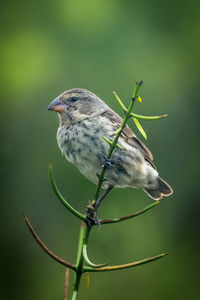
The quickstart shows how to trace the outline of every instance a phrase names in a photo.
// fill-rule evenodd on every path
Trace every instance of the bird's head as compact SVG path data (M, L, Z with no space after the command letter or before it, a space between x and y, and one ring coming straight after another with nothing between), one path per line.
M66 123L77 122L87 118L93 117L100 114L108 109L107 105L98 97L90 91L83 89L78 88L74 88L64 92L56 98L49 104L48 109L54 111L58 113L61 121Z

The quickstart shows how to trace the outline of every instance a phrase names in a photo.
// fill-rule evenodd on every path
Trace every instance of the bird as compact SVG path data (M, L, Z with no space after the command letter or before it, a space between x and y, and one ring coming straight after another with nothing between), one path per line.
M146 192L148 196L157 201L162 199L163 196L169 196L174 192L169 184L160 177L156 168L153 162L153 155L144 143L139 140L131 129L126 125L121 134L118 140L119 149L117 146L110 160L106 159L110 146L103 138L104 137L112 142L115 136L116 129L119 129L122 122L122 118L94 93L82 88L73 88L63 92L49 104L48 110L57 112L59 117L59 126L57 132L57 143L62 153L68 161L74 164L84 176L95 184L98 184L98 173L102 170L102 165L106 166L106 174L102 186L103 190L112 187L122 188L129 187L142 189Z

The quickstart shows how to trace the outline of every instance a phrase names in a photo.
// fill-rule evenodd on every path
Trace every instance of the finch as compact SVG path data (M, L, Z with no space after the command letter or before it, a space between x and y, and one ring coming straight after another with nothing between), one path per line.
M112 142L114 138L114 133L120 126L122 122L122 118L107 105L97 96L93 93L85 89L78 88L74 88L64 92L55 99L49 104L48 109L57 112L59 117L59 127L57 133L57 140L59 148L69 162L73 163L85 177L92 181L95 184L99 183L97 174L102 170L102 164L106 164L106 157L108 153L110 145L101 137L104 136ZM164 196L170 196L173 192L172 188L162 179L158 176L158 172L153 163L153 157L150 151L136 136L130 128L126 126L119 137L118 144L121 148L116 148L109 162L110 166L106 170L105 180L102 186L104 189L110 186L119 187L130 187L143 189L149 196L155 200L159 200Z

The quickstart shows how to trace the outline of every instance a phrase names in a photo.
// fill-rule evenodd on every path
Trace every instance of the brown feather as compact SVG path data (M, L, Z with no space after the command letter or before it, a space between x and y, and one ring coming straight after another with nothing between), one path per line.
M150 151L145 145L144 143L139 140L130 128L126 125L122 132L121 137L125 139L128 144L134 148L138 149L143 153L146 160L151 164L154 169L155 167L153 163L152 164L153 157L152 153ZM109 109L103 113L106 116L112 121L114 128L114 130L116 130L120 127L123 120L122 119L119 115L112 110L110 109Z

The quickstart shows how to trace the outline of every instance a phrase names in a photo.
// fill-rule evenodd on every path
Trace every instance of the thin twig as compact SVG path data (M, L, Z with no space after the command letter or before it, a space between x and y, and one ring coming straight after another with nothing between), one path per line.
M84 261L82 247L83 249L83 243L86 235L88 235L91 228L84 222L83 221L81 222L80 231L78 245L77 255L76 264L76 270L74 278L73 291L72 296L72 300L76 300L77 299L80 282L83 271L83 265Z
M72 207L64 198L58 189L58 188L55 182L53 174L52 164L50 161L49 166L49 175L51 184L54 191L61 203L73 214L80 219L85 222L87 221L85 216L83 215Z
M131 113L131 116L137 118L137 119L150 120L156 120L167 117L169 115L167 114L155 116L145 116L133 113Z
M101 137L111 146L112 145L112 141L111 141L104 136ZM116 143L116 147L120 149L121 150L126 150L124 148L117 144Z
M83 246L83 255L84 259L88 266L92 267L93 268L98 268L103 267L107 265L108 265L108 263L100 264L96 264L92 263L88 257L87 252L87 246L85 243Z
M64 289L64 300L67 300L68 291L69 277L69 270L70 269L66 268L65 276Z
M137 266L151 262L157 260L166 256L167 255L169 255L166 253L165 253L152 257L138 261L126 264L113 266L98 268L96 268L84 267L84 272L98 272L109 271L113 271L123 269L125 269Z
M88 259L87 251L87 247L89 236L91 229L92 228L88 225L83 224L85 228L83 237L82 241L83 243L81 248L81 252L83 257L83 261L81 262L85 261L88 266L98 268L98 267L102 267L106 265L107 265L107 263L102 264L98 264L98 265L91 262L89 258Z
M168 116L167 114L156 116L145 116L133 113L134 112L131 112L131 116L137 118L137 119L150 120L157 120ZM127 109L115 91L113 91L113 93L115 97L122 109L126 112L127 112Z
M38 235L37 235L30 222L28 218L24 215L24 219L32 235L36 241L40 246L48 255L61 264L74 270L75 272L76 270L76 266L66 261L65 261L57 256L50 250L47 247L41 240Z
M154 207L160 203L160 201L156 201L158 202L155 202L147 206L143 209L138 211L125 216L119 217L120 218L109 219L99 220L100 225L101 224L104 224L115 223L127 220L135 217L144 213ZM95 225L98 225L97 221L96 223L95 221Z
M147 140L147 136L146 133L140 123L137 118L133 118L132 116L132 119L134 122L137 128L144 138Z

